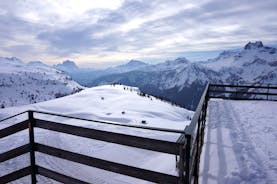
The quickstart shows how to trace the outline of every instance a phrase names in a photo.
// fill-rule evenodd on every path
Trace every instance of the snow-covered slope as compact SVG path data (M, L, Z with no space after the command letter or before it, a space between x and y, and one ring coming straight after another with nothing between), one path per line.
M216 184L221 183L236 184L277 184L277 147L276 136L277 128L276 124L277 120L277 116L276 112L277 106L277 102L269 101L243 101L223 100L213 99L209 101L203 148L201 155L200 166L199 173L200 171L199 184Z
M32 62L25 64L20 59L14 58L2 58L1 56L0 61L0 107L2 108L33 103L44 101L55 98L74 93L84 88L72 80L71 81L71 77L60 71L59 71L40 62Z
M165 127L166 128L183 130L190 121L189 119L193 116L193 112L170 104L151 96L145 97L138 94L138 88L120 85L107 85L92 88L88 88L78 93L72 95L49 101L24 106L8 108L0 110L0 119L30 109L58 113L73 116L92 119L110 121L114 121L125 124L133 124L142 125L143 120L147 123L143 126ZM41 143L75 152L129 165L161 172L172 174L177 174L174 155L165 154L108 143L81 138L39 129L35 129L35 140ZM36 162L40 165L65 174L70 176L77 177L88 182L98 184L120 184L147 183L144 181L93 168L88 167L41 154L36 154ZM172 141L176 141L180 134L167 133L163 132L114 126L82 121L73 120L62 118L55 118L47 116L39 116L42 118L50 119L68 124L72 124L85 127L91 127L134 135ZM28 138L26 133L22 132L15 135L15 137L9 136L9 138L0 140L0 153L9 150L27 142ZM5 174L21 167L27 162L25 157L22 156L17 158L0 164L0 175ZM18 117L10 121L5 121L0 124L0 129L6 127L19 120L24 117ZM40 183L53 183L45 178L39 177ZM15 183L27 183L30 177L18 181Z

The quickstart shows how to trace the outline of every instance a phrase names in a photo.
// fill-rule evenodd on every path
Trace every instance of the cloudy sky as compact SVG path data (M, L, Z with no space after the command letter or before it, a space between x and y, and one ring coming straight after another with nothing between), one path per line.
M184 56L192 60L200 60L214 56L223 50L241 48L249 41L261 40L267 45L277 45L277 0L271 0L155 0L124 0L15 0L0 0L0 55L5 57L16 56L26 61L35 60L41 60L49 64L53 64L66 59L74 60L81 66L101 67L127 61L131 59L139 59L149 62L157 62L177 57Z

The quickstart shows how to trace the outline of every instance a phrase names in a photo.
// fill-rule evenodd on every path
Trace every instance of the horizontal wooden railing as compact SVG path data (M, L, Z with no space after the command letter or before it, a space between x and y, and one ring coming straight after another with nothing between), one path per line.
M258 85L260 86L254 85L250 85L230 84L210 84L209 89L209 98L221 98L225 99L244 100L269 100L276 101L277 99L277 86L275 85Z
M31 174L31 170L32 170L31 166L29 166L24 168L23 168L13 172L4 176L1 176L0 179L0 183L2 184L6 184L13 181L17 180L23 177L27 176Z
M97 168L129 176L149 181L160 183L160 182L171 183L177 183L178 181L178 177L176 176L166 174L148 170L135 167L122 164L109 161L80 154L48 146L40 144L36 144L36 151L49 155L64 159L78 163ZM54 179L56 178L51 178Z
M36 166L37 174L39 174L46 177L57 181L60 182L67 184L89 184L89 183L82 181L78 179L74 178L71 177L54 171L40 166Z
M107 131L88 128L81 127L59 123L43 120L37 119L35 124L35 128L36 127L45 129L59 132L78 136L87 138L92 139L99 140L107 142L119 144L144 149L155 151L172 154L178 154L179 148L181 144L182 143L170 142L147 138L137 136L111 132Z

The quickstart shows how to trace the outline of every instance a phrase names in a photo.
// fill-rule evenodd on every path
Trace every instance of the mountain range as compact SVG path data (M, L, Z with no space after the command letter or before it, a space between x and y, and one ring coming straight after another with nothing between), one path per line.
M251 42L247 43L244 48L238 51L224 51L217 57L206 61L196 62L191 62L185 58L178 58L172 61L168 61L155 65L148 65L128 72L120 73L115 73L98 77L91 81L87 86L96 86L101 84L116 83L120 83L139 87L144 92L164 98L168 99L186 108L194 110L196 107L205 85L207 82L218 83L236 83L243 84L247 83L256 84L277 84L277 50L276 48L264 46L261 40L253 43Z
M242 84L246 83L257 84L277 84L277 48L264 46L261 41L247 43L242 49L235 51L224 51L217 57L206 61L192 62L183 57L153 65L137 60L132 60L125 64L114 67L99 70L91 68L79 68L73 61L67 60L60 64L49 66L39 61L34 61L24 64L18 58L1 58L1 63L13 63L13 67L17 65L24 68L23 72L16 71L23 74L25 69L34 71L34 67L39 68L37 73L42 73L43 70L47 70L47 77L60 75L62 79L62 83L73 82L71 78L80 84L87 87L91 87L105 84L118 83L131 86L137 86L142 92L150 94L160 98L169 100L188 109L195 110L205 85L207 82L218 83L237 83ZM62 94L68 94L83 88L75 83L72 91L60 92ZM3 75L5 72L0 73L3 86ZM52 94L59 94L56 91ZM6 81L6 85L11 83ZM10 102L10 104L15 104L15 102Z

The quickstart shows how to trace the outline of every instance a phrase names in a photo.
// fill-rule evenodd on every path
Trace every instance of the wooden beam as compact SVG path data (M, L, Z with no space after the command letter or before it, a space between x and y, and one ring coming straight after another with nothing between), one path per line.
M36 166L37 174L39 174L46 177L54 180L60 182L68 184L89 184L89 183L76 179L54 171L45 168L40 166Z
M90 122L103 124L107 125L118 126L132 128L141 129L157 131L171 133L178 133L182 134L186 133L182 130L172 129L167 128L163 128L147 126L131 124L125 124L116 122L108 121L102 121L90 119L83 118L77 117L61 114L54 113L50 112L38 111L31 111L35 113L48 115L53 116L61 117L71 119L79 120L84 121L88 121Z
M209 90L210 93L220 93L224 94L225 93L229 93L233 94L235 93L242 94L246 94L259 95L263 95L267 96L265 95L273 96L277 96L277 93L273 93L261 92L256 92L240 91L229 91L225 90L227 91L223 90Z
M0 162L3 162L16 157L24 154L29 152L29 144L27 144L16 148L0 154Z
M23 112L10 116L0 120L0 122L5 121L7 120L15 117L23 114L29 112L27 111L23 111Z
M30 166L28 167L23 168L19 170L18 170L6 175L0 177L0 184L6 184L12 181L19 179L28 175L31 174L31 168Z
M106 131L81 127L70 125L53 122L48 121L44 120L36 119L35 127L36 125L36 127L45 129L64 133L78 136L93 139L109 142L128 146L155 151L172 154L178 155L179 153L179 147L181 143L172 142L154 139L141 137L119 133L111 132Z
M209 98L217 98L231 100L238 100L253 101L253 100L256 101L264 100L269 101L277 101L277 99L267 99L269 100L262 98L245 98L241 97L243 98L237 97L231 97L217 96L209 96Z
M28 121L26 120L22 122L21 122L5 128L0 130L0 138L2 138L16 133L20 131L24 130L28 128Z
M67 151L61 149L48 146L36 143L36 151L53 156L71 161L86 165L105 170L125 175L137 178L148 181L159 183L172 183L176 184L178 181L178 177L176 176L166 174L148 170L122 164L96 158Z
M256 85L258 86L251 85L247 85L233 84L210 84L210 87L231 87L246 88L255 88L266 89L270 88L268 89L277 89L277 86L273 85L275 86L269 85L265 86L264 84L264 86L260 85L261 86Z

